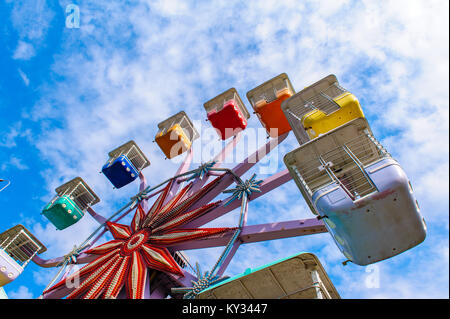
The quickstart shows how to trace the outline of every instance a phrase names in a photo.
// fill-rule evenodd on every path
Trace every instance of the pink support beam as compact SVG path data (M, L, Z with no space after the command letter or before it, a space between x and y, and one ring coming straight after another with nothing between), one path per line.
M225 159L229 152L233 150L236 146L239 141L240 141L242 132L239 132L238 134L233 137L232 141L227 144L224 148L213 160L216 164L215 163L214 167L218 167Z
M139 191L140 193L144 191L147 187L147 181L141 170L141 172L139 174L140 185L139 186ZM142 208L146 211L148 210L148 205L147 200L144 200L140 203L142 204Z
M289 133L285 134L273 139L270 139L266 144L251 155L241 163L234 168L233 170L236 175L241 176L251 168L269 153L282 142L286 139Z
M247 158L241 163L235 166L232 170L236 176L241 176L254 166L258 162L271 151L283 141L285 140L289 133L287 133L274 139L272 139ZM207 194L200 200L193 205L190 209L195 209L200 207L210 202L224 190L234 182L234 178L231 174L227 174L218 185Z
M92 207L89 207L87 210L88 213L100 224L104 224L107 220L106 218L99 214L94 211Z
M246 226L242 232L240 238L244 244L249 243L271 240L286 238L296 237L320 233L326 233L327 230L322 220L318 220L317 218L313 218L307 219L289 221L272 223Z
M232 140L229 142L227 144L218 155L215 156L213 160L216 163L212 166L215 168L219 168L222 163L228 154L230 152L234 150L238 142L240 141L241 137L241 132L240 132L235 136L234 136ZM209 175L213 175L213 172L209 172L208 174L201 179L197 178L194 180L194 184L192 188L189 192L188 196L198 191L208 180L209 179Z
M188 172L190 166L193 158L193 148L191 147L188 151L187 155L186 156L175 175L175 176L183 174L187 172ZM179 188L181 184L180 182L183 178L184 177L179 177L173 184L165 201L166 204L171 199L172 199L178 191Z
M142 172L142 170L139 174L140 184L139 188L139 192L142 192L147 186L147 182L145 177Z
M271 240L295 237L328 232L322 220L313 219L305 219L263 224L245 226L242 231L239 237L240 241L244 244L252 243ZM173 245L171 248L175 250L186 250L207 248L223 246L226 246L233 234L231 233L222 236L209 239L195 240L188 242Z
M165 299L167 296L167 288L160 285L158 285L149 295L149 297L144 298L146 299ZM149 288L153 289L152 287Z
M226 206L224 204L231 196L224 200L223 200L221 204L206 214L189 223L184 226L184 228L192 228L199 227L207 223L232 211L240 206L240 201L234 201ZM286 169L264 180L260 187L261 193L254 193L250 196L249 201L251 201L260 197L291 180L292 178L287 169Z
M107 220L108 219L99 214L91 207L90 206L87 210L88 213L100 224L105 224ZM139 192L142 192L147 186L147 182L145 176L140 171L139 176L140 184L139 188ZM146 203L144 200L144 209L146 209Z
M49 268L56 267L64 262L64 257L59 257L51 259L43 259L36 255L32 258L33 262L41 267L45 268ZM92 261L97 257L93 255L89 255L82 253L77 257L77 264L81 264L88 263Z

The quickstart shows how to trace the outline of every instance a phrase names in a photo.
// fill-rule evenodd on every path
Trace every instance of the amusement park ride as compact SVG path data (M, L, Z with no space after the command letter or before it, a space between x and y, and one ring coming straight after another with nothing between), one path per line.
M329 232L348 262L366 265L390 258L420 244L426 236L426 226L409 180L400 166L374 137L357 98L341 86L332 74L296 93L287 75L282 74L247 92L247 98L270 138L266 144L232 169L220 167L226 155L235 148L250 116L236 89L229 89L204 104L208 120L217 131L222 140L231 139L217 156L194 170L189 170L193 154L192 142L200 136L185 112L180 112L160 123L154 140L168 159L186 153L184 160L173 177L155 186L149 186L142 171L150 162L135 142L131 141L111 151L102 172L117 190L139 178L139 193L118 211L107 218L94 211L93 206L101 200L82 178L78 177L57 188L56 195L43 209L42 214L61 231L80 220L86 212L99 223L99 227L82 243L65 256L47 260L36 256L47 249L21 224L0 234L0 287L10 282L19 275L30 260L42 267L60 267L57 275L42 293L41 298L311 298L340 298L338 293L317 258L311 253L301 253L252 270L231 278L224 276L227 267L241 244ZM315 218L254 225L246 225L249 203L291 180L295 182ZM242 176L286 138L292 130L300 146L284 156L286 169L264 180L256 180L256 173L248 180L241 180ZM224 250L210 271L203 272L198 264L193 268L184 252L188 250L222 246ZM202 226L240 207L239 221L235 227L206 228ZM94 244L109 231L113 239L101 245ZM130 213L134 214L130 226L118 223ZM86 264L79 271L73 271L74 264ZM214 200L223 193L230 194L225 200Z

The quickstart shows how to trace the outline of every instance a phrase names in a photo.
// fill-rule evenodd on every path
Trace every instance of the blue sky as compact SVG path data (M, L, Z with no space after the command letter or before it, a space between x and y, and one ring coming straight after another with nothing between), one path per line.
M320 258L343 298L448 298L449 272L448 242L449 226L448 174L449 142L449 87L448 1L232 1L42 1L6 1L0 3L0 178L11 180L11 185L0 194L0 232L22 222L49 248L43 257L50 258L65 254L97 228L95 222L87 216L74 226L59 232L40 215L41 209L53 195L55 187L76 176L82 176L103 200L94 208L105 215L109 215L137 191L137 183L115 190L99 171L111 149L131 139L138 143L153 164L144 171L151 185L175 173L178 164L165 160L162 153L152 141L157 131L157 123L182 109L201 127L203 139L196 142L194 148L209 142L203 103L228 88L235 86L249 109L245 93L257 85L282 72L288 73L296 91L331 73L336 74L341 84L357 96L376 136L404 168L411 180L428 227L428 235L424 243L396 257L376 264L376 269L341 263L344 259L328 234L241 246L229 268L230 275L303 251L312 252ZM313 217L292 181L265 197L250 204L249 224L262 223ZM37 298L55 271L42 269L31 263L18 279L4 288L11 298ZM299 145L292 134L267 160L279 170L283 169L282 156ZM265 142L250 133L262 126L253 115L249 121L248 145L237 149L237 158ZM191 260L201 262L206 270L220 253L220 248L189 252ZM65 7L73 3L80 7L80 28L67 29ZM367 278L373 270L378 272L380 280L379 288L367 288ZM233 226L237 221L237 213L233 212L215 223ZM260 178L269 176L255 169ZM197 158L195 165L209 158Z

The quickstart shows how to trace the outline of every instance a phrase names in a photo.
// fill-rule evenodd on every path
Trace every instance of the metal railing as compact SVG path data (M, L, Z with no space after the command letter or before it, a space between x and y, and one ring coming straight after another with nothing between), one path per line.
M70 197L80 209L81 211L85 211L88 207L92 205L96 199L94 195L83 185L80 181L77 185L72 188L68 188L60 195L62 196L66 195Z
M162 126L157 134L158 135L165 135L169 129L175 125L175 124L179 124L184 133L191 142L195 139L197 138L197 134L198 134L191 123L189 122L185 116L184 116L180 119L181 118L176 118L171 121L166 123Z
M133 165L138 171L141 171L146 164L147 162L141 152L133 145L127 152L125 155L126 155Z
M329 114L340 109L340 106L333 99L349 91L339 85L337 81L330 86L324 90L307 100L305 100L303 104L296 105L289 108L289 113L297 119L302 119L304 115L314 110L318 110L326 114Z
M34 257L41 248L41 246L39 245L22 230L21 229L13 238L8 238L4 241L0 247L2 249L12 258L17 262L23 267Z
M273 83L267 84L267 87L263 90L257 95L255 95L256 99L254 97L250 102L255 105L260 101L264 99L266 103L270 103L278 99L277 93L285 89L289 90L289 91L292 95L293 93L287 79L281 80L279 78L279 80Z
M124 155L128 157L128 158L136 169L140 172L147 164L148 166L148 161L145 156L136 145L131 145L127 147L125 147L128 143L116 150L110 153L110 157L107 162L107 164L110 164L115 160L122 155Z
M321 154L313 160L303 163L297 163L294 170L307 191L312 196L314 192L331 183L338 183L347 193L353 200L355 200L376 191L376 187L371 180L364 168L374 162L390 155L374 137L367 131L361 135L340 146Z

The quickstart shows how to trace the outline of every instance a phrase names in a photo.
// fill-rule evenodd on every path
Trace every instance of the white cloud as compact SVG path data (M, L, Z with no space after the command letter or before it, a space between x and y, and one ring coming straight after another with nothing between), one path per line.
M31 3L25 0L7 0L8 3L12 3L11 20L21 39L27 39L27 40L40 42L44 40L51 23L54 17L54 13L50 8L45 0L36 0Z
M19 41L19 42L16 49L13 54L13 59L28 60L36 55L35 50L32 44L29 43L24 41ZM25 77L21 74L24 72L20 72L20 73L23 79ZM25 83L27 83L28 82L24 79Z
M191 13L187 10L189 9L187 4L183 1L175 0L166 1L162 0L159 0L153 3L149 2L157 11L163 15L167 15L170 16L184 14Z
M17 46L13 54L13 59L26 60L33 58L44 41L49 30L55 14L45 0L36 0L32 2L19 0L12 1L10 0L5 1L11 6L10 17L12 24L19 38Z
M27 87L30 83L30 81L26 74L20 69L18 70L19 74L24 82L24 83Z
M23 139L26 141L30 142L31 140L31 129L27 128L23 128L23 125L21 121L16 123L15 123L10 126L8 131L6 132L2 132L2 135L0 139L0 147L12 148L17 146L17 143L19 139Z
M24 165L23 160L13 155L6 161L2 163L1 168L4 172L8 167L14 167L19 170L26 170L30 168L25 164Z
M16 291L8 291L8 297L12 299L32 299L33 297L33 295L28 288L29 287L24 286L20 286Z

